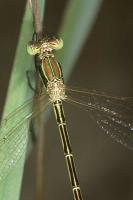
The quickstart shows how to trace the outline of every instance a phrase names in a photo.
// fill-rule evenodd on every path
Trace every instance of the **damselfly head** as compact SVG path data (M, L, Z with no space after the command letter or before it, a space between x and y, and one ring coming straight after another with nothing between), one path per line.
M62 39L58 39L54 37L50 37L48 38L44 38L35 42L36 41L33 41L29 42L27 46L27 50L30 55L34 55L38 54L41 59L45 57L46 56L53 55L50 53L54 50L58 50L62 48L63 46L63 41Z

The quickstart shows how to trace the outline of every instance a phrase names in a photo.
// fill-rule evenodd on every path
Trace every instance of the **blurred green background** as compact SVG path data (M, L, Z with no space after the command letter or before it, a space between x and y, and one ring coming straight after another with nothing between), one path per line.
M76 62L75 67L67 83L67 84L83 88L93 89L111 94L123 96L133 96L133 92L132 88L133 82L132 76L133 72L133 66L132 51L133 41L132 37L133 29L133 2L129 0L126 1L122 0L103 0L101 8L94 25ZM133 152L127 149L121 145L114 142L111 138L107 136L92 122L87 113L76 108L70 105L65 105L66 115L68 122L70 135L71 139L82 191L84 199L89 200L133 200ZM63 155L58 132L53 113L45 128L46 134L45 161L44 191L45 199L51 200L54 199L73 199L68 177L66 166ZM0 2L2 12L0 14L1 25L0 40L1 46L0 50L1 55L0 64L1 68L0 79L1 94L0 92L1 108L3 104L14 55L23 13L25 2L6 2ZM45 25L48 32L56 34L58 32L64 13L68 1L59 0L55 1L50 0L46 2ZM35 159L36 151L35 147L26 163L20 200L34 200L35 192L35 171L36 161Z

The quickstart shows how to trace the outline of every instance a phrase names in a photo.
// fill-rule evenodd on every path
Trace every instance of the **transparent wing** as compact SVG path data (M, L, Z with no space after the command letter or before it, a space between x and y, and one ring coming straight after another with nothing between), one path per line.
M9 140L2 141L5 142L1 145L0 146L0 182L4 180L7 176L18 161L26 150L26 147L28 139L28 133L27 135L28 129L28 123L25 123L17 129L17 134L14 134L14 137L13 137Z
M4 119L2 120L0 130L0 182L4 180L8 174L9 174L13 167L18 161L26 150L27 140L28 142L29 124L30 120L35 117L41 112L48 106L49 102L45 95L44 94L40 96L35 98L34 109L34 111L32 111L33 99L31 99L26 102L11 113Z
M105 132L105 133L109 135L117 141L131 149L133 149L133 98L127 97L128 98L121 97L117 97L105 95L104 93L100 93L95 91L84 91L72 88L67 88L66 86L66 94L67 96L66 101L82 108L88 112L90 117L94 119L96 121L100 128L102 128Z

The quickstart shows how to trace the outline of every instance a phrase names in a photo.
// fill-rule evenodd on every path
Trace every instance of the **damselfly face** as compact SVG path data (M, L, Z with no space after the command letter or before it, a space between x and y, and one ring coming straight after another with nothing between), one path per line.
M62 39L58 39L54 37L50 37L52 38L46 38L36 41L37 42L33 41L29 42L27 46L27 50L30 55L34 55L39 54L37 55L41 55L45 54L44 55L48 52L52 52L54 50L58 50L62 48L63 46L63 41Z

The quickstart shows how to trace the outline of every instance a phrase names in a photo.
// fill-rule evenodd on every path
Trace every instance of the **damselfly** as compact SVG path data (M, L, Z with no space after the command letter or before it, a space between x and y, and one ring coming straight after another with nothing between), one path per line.
M53 106L58 126L60 132L63 149L65 156L69 173L70 180L72 187L74 198L76 200L81 200L82 197L78 180L72 153L71 146L66 125L66 121L63 107L62 102L64 101L78 106L82 108L88 112L90 117L94 119L97 123L103 130L117 141L121 143L129 148L133 149L133 120L132 105L130 108L130 103L132 103L131 98L118 97L114 97L110 96L94 91L90 91L77 89L72 87L67 87L64 83L63 76L60 64L56 60L52 51L61 49L63 45L63 41L61 39L53 38L45 38L38 41L31 41L28 45L27 51L28 49L29 54L37 56L40 62L38 69L41 79L45 89L45 92L34 98L38 104L35 105L34 112L31 110L30 113L28 107L32 108L32 100L27 101L23 105L19 107L5 118L1 123L0 136L0 181L3 181L10 172L15 164L16 164L26 150L26 147L28 139L28 135L26 131L29 126L29 123L32 118L38 116L38 114L46 109L49 104ZM21 119L18 117L21 116Z

